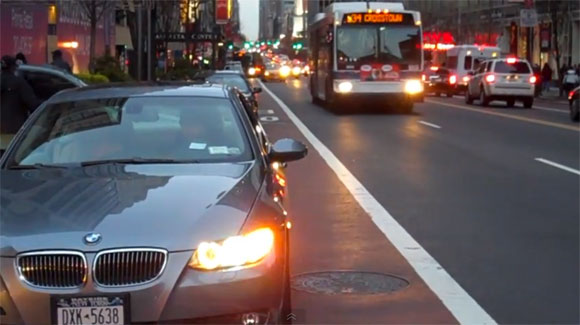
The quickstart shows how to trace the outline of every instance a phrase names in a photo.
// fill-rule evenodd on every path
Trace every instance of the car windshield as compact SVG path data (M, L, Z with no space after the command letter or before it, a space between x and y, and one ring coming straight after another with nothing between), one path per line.
M60 164L71 164L110 160L149 159L206 162L226 162L251 160L253 156L241 123L230 101L222 98L160 97L139 97L137 98L110 98L83 100L52 104L46 107L28 128L26 134L9 159L11 165Z
M237 74L216 74L206 78L207 81L214 83L224 84L228 86L237 88L241 91L246 93L250 92L250 88L242 76Z
M420 37L420 29L415 26L381 26L379 29L379 33L380 37L379 58L382 62L404 64L412 64L419 65L421 61L421 50L419 45L421 44Z
M507 73L526 74L530 73L530 69L527 63L522 61L520 61L513 63L508 63L504 61L497 61L495 65L494 72L501 73Z

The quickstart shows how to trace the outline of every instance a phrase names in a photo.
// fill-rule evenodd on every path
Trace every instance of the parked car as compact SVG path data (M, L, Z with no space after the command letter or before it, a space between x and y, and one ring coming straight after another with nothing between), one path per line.
M15 74L22 76L30 85L38 98L44 101L48 99L53 95L62 90L72 88L85 87L88 85L78 78L64 70L50 65L45 65L41 66L37 65L20 65Z
M534 87L537 80L529 63L525 60L514 58L503 58L489 60L482 63L478 70L469 74L471 76L465 96L466 103L471 104L477 97L482 106L488 106L491 101L496 100L506 101L508 107L513 107L516 101L522 101L525 108L531 108L534 100Z
M308 151L304 145L292 139L282 139L270 146L259 123L248 112L235 89L221 85L202 84L182 86L101 86L60 92L39 107L20 131L0 161L2 211L0 281L2 300L2 322L8 324L53 324L208 323L265 324L285 321L290 311L289 244L290 219L286 212L287 180L280 168L286 162L303 158Z
M252 87L250 83L243 73L232 70L224 70L220 71L216 71L212 74L210 76L206 77L206 81L213 83L224 84L228 86L233 87L237 89L244 95L247 100L252 106L254 114L258 115L258 103L256 95L262 91L261 87Z
M576 87L576 88L570 91L568 95L570 114L571 120L574 121L578 122L580 119L580 87Z
M237 71L243 73L244 71L242 64L238 61L229 61L231 62L227 62L224 68L224 70L232 70Z

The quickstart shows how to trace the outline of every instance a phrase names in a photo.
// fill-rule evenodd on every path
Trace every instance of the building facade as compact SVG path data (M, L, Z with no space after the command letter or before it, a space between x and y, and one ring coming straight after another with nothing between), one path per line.
M14 1L2 0L0 4L0 55L14 55L20 52L26 56L29 64L42 64L51 63L51 52L59 48L63 53L64 58L72 65L74 73L88 71L90 52L90 25L85 13L77 2L64 0L42 1ZM96 57L114 51L115 41L115 6L108 6L97 26L96 33Z
M428 1L412 0L405 0L405 7L421 11L424 31L434 33L451 33L456 44L474 44L499 46L504 54L511 54L528 59L531 63L542 65L548 62L556 71L557 64L580 64L580 1L552 0L467 0L457 1L435 0Z

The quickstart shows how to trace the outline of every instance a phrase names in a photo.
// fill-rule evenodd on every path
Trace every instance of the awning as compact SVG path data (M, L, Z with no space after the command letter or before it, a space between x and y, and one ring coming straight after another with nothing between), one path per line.
M115 34L116 45L125 45L128 51L129 50L134 50L133 46L130 33L129 28L125 26L116 26L116 36Z

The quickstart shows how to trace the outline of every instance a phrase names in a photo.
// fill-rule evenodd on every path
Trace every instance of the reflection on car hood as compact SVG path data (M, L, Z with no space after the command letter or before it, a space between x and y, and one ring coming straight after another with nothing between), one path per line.
M262 178L259 169L252 163L230 163L222 164L166 165L120 165L116 164L70 169L2 170L0 234L0 256L10 256L23 251L43 249L69 249L91 251L120 247L160 247L171 251L193 249L202 240L218 240L239 232L257 196ZM102 235L102 241L94 246L87 246L83 241L84 236L93 231Z

